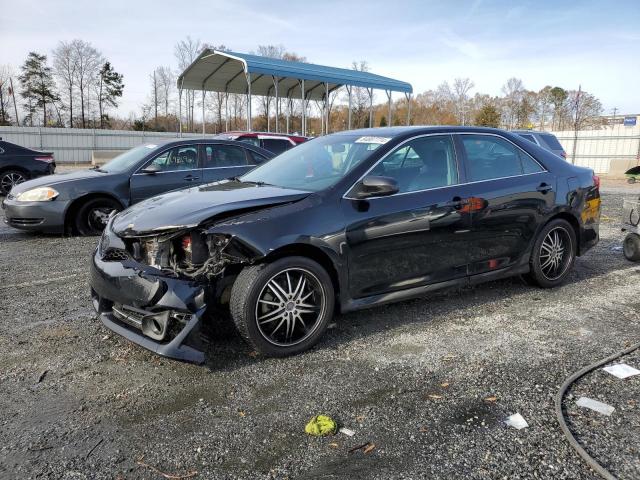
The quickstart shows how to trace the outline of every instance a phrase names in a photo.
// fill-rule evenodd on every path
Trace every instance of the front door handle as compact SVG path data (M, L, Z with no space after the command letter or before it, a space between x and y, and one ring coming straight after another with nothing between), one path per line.
M450 207L452 207L457 210L461 209L467 202L467 199L463 199L460 197L456 196L450 201L445 204L445 206Z
M186 176L185 175L184 180L188 181L192 181L200 179L199 178L198 176L194 176L190 174Z
M553 188L552 186L545 183L541 183L536 189L537 191L542 193L546 193L553 190Z

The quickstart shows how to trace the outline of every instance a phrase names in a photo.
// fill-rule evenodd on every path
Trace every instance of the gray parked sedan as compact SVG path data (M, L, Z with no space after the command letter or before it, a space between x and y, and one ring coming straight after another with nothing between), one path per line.
M5 222L13 227L25 230L92 235L101 233L112 210L119 211L139 201L164 192L211 182L244 174L256 165L273 157L273 153L249 144L233 141L198 139L180 139L161 144L148 144L139 146L120 155L101 167L48 176L28 181L15 186L3 202L2 207L5 211Z

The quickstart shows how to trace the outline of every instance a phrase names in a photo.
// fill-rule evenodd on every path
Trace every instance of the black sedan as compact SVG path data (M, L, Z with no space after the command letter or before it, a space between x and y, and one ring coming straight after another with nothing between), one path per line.
M256 165L272 157L272 153L255 146L238 142L206 139L180 139L158 145L152 144L141 145L118 156L103 166L50 176L15 185L1 206L5 209L6 222L11 226L19 229L59 233L70 232L85 235L99 234L103 229L109 214L113 211L119 211L139 201L167 191L189 187L244 174Z
M190 361L205 359L198 344L201 327L221 320L219 312L229 309L239 333L255 350L267 355L281 356L300 352L316 344L336 310L345 312L418 296L439 288L477 283L522 274L540 287L554 287L565 280L577 257L597 243L600 211L599 180L591 170L575 166L515 134L495 129L455 127L403 127L344 132L314 139L280 155L238 178L157 196L111 217L91 261L91 288L94 305L106 327L159 354Z
M7 195L15 185L19 184L27 180L54 173L56 166L53 153L49 152L43 152L30 149L5 141L0 138L0 195Z

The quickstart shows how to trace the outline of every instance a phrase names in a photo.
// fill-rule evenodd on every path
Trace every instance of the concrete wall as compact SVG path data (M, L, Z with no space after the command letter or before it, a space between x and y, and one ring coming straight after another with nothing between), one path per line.
M56 162L60 164L67 163L75 164L80 163L90 163L92 159L92 151L125 151L140 144L166 141L177 138L179 134L172 132L147 132L89 129L47 128L31 127L8 127L0 126L0 137L4 140L26 147L54 153ZM202 138L203 134L183 133L183 138ZM212 137L211 133L205 137Z

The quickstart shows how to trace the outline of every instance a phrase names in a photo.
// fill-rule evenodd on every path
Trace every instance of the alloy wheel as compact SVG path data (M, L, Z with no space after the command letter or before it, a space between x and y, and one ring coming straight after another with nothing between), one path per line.
M0 179L0 189L3 193L7 194L11 191L12 187L16 185L25 181L26 179L24 175L18 172L10 172L4 173Z
M261 290L256 305L255 314L258 330L267 341L278 346L291 346L302 342L312 334L318 326L326 308L326 295L319 279L311 272L302 268L291 268L282 271L271 277Z
M109 206L99 206L90 210L87 215L87 223L91 230L98 232L104 230L108 221L109 216L113 210L113 208Z
M556 227L549 231L541 244L539 257L540 263L540 268L545 278L551 281L555 280L562 276L571 262L573 253L573 249L571 237L564 227Z

